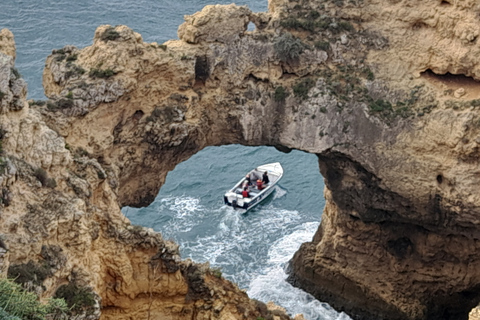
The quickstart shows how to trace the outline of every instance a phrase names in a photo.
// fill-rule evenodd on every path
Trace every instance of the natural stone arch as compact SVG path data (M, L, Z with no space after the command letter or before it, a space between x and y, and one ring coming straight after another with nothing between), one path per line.
M90 80L86 89L65 76L69 70L50 56L45 74L47 94L52 98L67 97L67 85L74 85L74 105L84 117L65 120L66 139L72 146L85 148L119 181L110 181L122 205L147 203L158 190L167 172L177 163L205 146L234 143L294 148L318 154L326 182L327 206L321 226L312 244L304 246L295 258L293 281L353 314L394 319L465 318L468 310L478 302L478 211L478 113L468 99L453 102L451 109L440 93L415 76L428 69L441 73L470 70L468 75L478 79L477 46L472 45L476 38L474 16L464 11L473 3L450 6L432 0L433 14L423 18L420 10L407 14L412 1L397 1L388 6L374 0L358 6L349 3L340 13L329 3L332 23L356 21L355 29L372 28L372 32L341 36L327 49L306 49L299 54L299 61L281 61L273 48L280 22L279 15L291 9L287 3L271 1L270 23L261 34L246 34L243 27L229 34L232 43L220 37L202 39L202 29L195 29L196 46L180 41L166 42L167 50L143 43L140 36L125 27L117 27L120 37L114 44L100 40L105 27L98 28L93 46L79 52L79 64L86 69L95 68L100 60L118 74L107 80ZM317 72L326 72L325 63L348 65L347 70L335 69L341 76L334 87L331 73L320 74L313 83L305 80ZM277 88L291 88L304 81L308 93L276 99ZM333 287L328 294L319 293L333 273L349 290ZM362 59L367 59L374 72L366 70L361 79L345 78L347 73L359 74L356 68ZM469 51L462 55L435 41L440 37ZM368 95L346 91L348 82L358 82ZM414 106L403 114L401 103ZM139 109L146 116L138 119L134 116ZM203 68L196 68L198 61L206 61ZM354 49L367 53L356 57ZM199 69L206 70L198 80ZM436 52L432 58L423 53ZM304 30L294 31L300 37ZM233 11L245 11L232 6Z

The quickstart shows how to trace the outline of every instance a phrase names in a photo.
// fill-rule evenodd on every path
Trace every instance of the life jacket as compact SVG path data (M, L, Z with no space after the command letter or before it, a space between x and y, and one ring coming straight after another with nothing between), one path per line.
M261 180L257 180L257 186L258 190L262 190L263 188L263 184Z
M242 196L245 198L249 197L249 194L247 190L243 190L242 192Z

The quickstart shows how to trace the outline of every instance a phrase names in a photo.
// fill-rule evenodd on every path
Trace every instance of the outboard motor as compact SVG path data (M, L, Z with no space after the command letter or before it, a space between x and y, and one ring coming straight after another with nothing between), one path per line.
M237 207L237 200L233 200L232 202L232 206L235 210Z

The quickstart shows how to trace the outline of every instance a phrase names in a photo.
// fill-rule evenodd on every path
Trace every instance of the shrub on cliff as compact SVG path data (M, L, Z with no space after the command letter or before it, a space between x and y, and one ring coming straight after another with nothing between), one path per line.
M221 268L217 268L219 267L215 268L212 268L209 270L210 274L211 274L216 277L220 279L222 278L222 273Z
M311 88L315 85L315 81L313 79L309 78L304 78L306 79L303 79L295 85L293 87L293 91L295 96L300 98L304 100L308 98L308 93Z
M12 78L16 79L20 79L22 77L18 70L16 68L12 67L11 70L11 72Z
M66 303L70 310L70 314L77 314L82 313L91 314L94 312L95 300L94 294L87 288L81 287L74 283L69 283L58 288L54 296L56 298L60 299L64 299Z
M381 99L377 99L379 100L372 101L369 105L370 110L374 112L392 111L392 105L389 101Z
M286 62L291 62L297 60L304 51L306 46L301 40L295 37L289 33L284 33L275 40L274 45L274 49L277 55L281 61Z
M105 42L109 41L109 40L113 41L119 38L120 36L120 34L116 31L115 31L113 27L108 27L100 37L101 40Z
M43 187L46 183L46 179L47 181L48 176L47 172L42 168L38 167L40 168L35 169L34 174L37 179L41 182L41 183Z
M29 106L44 106L46 103L46 101L42 100L30 100L29 102Z
M60 299L51 299L45 304L40 303L35 293L25 291L20 285L8 279L0 278L0 319L16 320L23 319L37 320L56 319L66 319L67 306L64 300Z
M60 99L56 102L57 106L61 109L69 109L73 107L74 107L74 103L71 99L65 98L67 99L61 98L63 99Z
M320 50L326 51L330 49L330 43L327 41L316 41L314 44L315 48L319 49Z
M283 86L280 86L276 87L274 95L274 100L277 102L284 102L286 98L288 95L288 93Z
M42 168L38 167L40 168L35 169L34 174L37 179L41 182L42 186L54 189L57 185L55 179L51 178L48 177L48 173Z
M89 75L92 78L105 78L103 79L109 78L116 74L116 72L111 69L97 69L95 68L90 70Z
M87 71L81 67L72 63L66 66L70 69L65 73L65 78L68 79L72 78L73 77L78 77L82 75Z
M14 280L17 284L25 285L29 282L40 287L45 279L52 275L51 269L46 263L42 264L36 263L32 261L27 262L29 263L24 264L10 265L8 272L8 277Z

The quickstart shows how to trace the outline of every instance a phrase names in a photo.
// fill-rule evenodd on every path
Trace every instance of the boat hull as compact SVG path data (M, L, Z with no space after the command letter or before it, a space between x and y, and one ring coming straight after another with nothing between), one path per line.
M224 203L229 206L240 212L245 212L253 208L269 196L275 189L276 185L283 175L283 169L279 163L273 163L260 166L249 172L250 175L260 179L263 173L267 170L270 180L270 182L264 189L260 190L253 186L249 187L250 196L246 198L243 197L241 193L243 184L245 183L245 177L241 180L230 190L224 195Z

